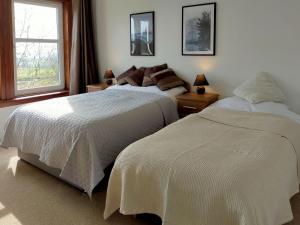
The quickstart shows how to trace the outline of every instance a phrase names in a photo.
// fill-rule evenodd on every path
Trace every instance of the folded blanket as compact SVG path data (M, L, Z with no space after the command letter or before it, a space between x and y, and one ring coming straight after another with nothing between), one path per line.
M300 149L300 126L288 119L270 114L241 112L215 108L211 108L202 113L193 115L175 123L153 135L131 145L119 155L112 172L110 179L104 216L106 219L119 208L122 214L129 214L152 213L161 217L164 225L270 225L286 223L293 218L289 200L299 189L297 169Z

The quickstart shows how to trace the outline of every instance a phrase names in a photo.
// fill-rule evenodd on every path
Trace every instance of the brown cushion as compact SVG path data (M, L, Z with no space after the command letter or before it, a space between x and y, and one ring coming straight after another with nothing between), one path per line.
M163 65L158 65L151 67L144 67L144 75L147 76L151 75L151 74L159 72L163 70L168 69L168 65L166 64L161 64Z
M142 86L144 75L144 70L140 69L135 71L134 72L125 78L126 82L128 82L130 85L135 86Z
M155 84L150 77L150 75L154 74L155 73L159 72L163 70L168 69L168 65L166 64L161 64L163 65L159 65L151 67L146 68L144 67L140 69L144 69L144 76L143 85L141 86L145 87L155 85Z
M117 77L116 79L118 84L121 85L127 84L126 77L130 75L138 69L134 66L132 66L132 67L123 73L118 76Z
M176 87L184 85L184 83L175 73L172 69L168 69L161 71L151 75L150 77L159 88L159 89L163 91Z

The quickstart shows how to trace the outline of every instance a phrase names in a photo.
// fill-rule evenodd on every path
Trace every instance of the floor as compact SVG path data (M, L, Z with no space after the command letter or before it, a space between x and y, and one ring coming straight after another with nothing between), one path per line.
M137 218L130 216L124 216L117 213L112 216L109 220L104 221L102 216L105 204L105 192L99 192L95 194L92 201L84 194L61 181L22 161L16 155L16 150L12 148L10 149L0 149L0 224L3 225L92 225L156 225L158 223L147 217ZM292 199L293 208L295 215L295 220L288 225L300 225L300 197L299 195Z
M136 219L132 216L123 216L117 213L105 222L102 216L105 204L105 192L100 192L95 194L92 201L87 196L76 189L45 173L20 160L16 155L16 149L0 149L0 225L152 225L153 223L148 222L143 218Z

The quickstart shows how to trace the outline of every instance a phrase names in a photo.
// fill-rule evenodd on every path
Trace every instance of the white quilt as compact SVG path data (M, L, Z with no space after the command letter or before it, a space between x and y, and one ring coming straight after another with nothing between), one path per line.
M118 209L125 215L145 213L152 213L161 217L164 225L277 225L285 223L293 219L289 198L299 191L297 168L300 154L300 125L286 118L270 114L242 112L215 108L210 108L199 114L194 114L167 127L158 132L131 145L121 153L116 161L110 177L104 217L107 218Z
M3 141L1 145L5 147L16 147L23 152L38 155L41 161L47 165L62 170L60 176L64 179L82 188L90 195L93 189L104 176L103 170L114 161L118 154L128 145L140 139L157 131L178 119L176 105L170 98L160 95L152 93L145 93L127 90L107 90L105 91L97 92L80 95L49 100L26 105L19 108L11 115L6 124L4 134Z

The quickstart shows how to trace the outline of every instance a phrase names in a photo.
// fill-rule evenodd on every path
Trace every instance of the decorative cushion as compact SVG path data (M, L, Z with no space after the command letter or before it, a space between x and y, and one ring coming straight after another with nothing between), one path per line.
M253 104L259 103L262 102L282 102L286 100L285 96L275 81L270 74L264 72L260 72L255 78L248 81L247 81L234 90L233 94L244 99Z
M175 73L172 69L167 69L150 75L150 77L160 90L164 91L175 87L182 86L185 84Z
M125 78L126 82L127 82L131 85L134 86L142 86L144 75L144 70L140 69L139 69L135 71L129 75Z
M168 65L166 64L161 64L163 65L159 65L151 67L146 68L144 67L140 68L144 70L144 76L143 85L141 86L145 87L150 86L156 85L155 84L150 77L150 75L161 71L167 69L168 69Z
M138 69L134 66L132 66L132 67L128 69L128 70L116 77L117 82L120 86L121 85L127 84L126 77L130 75Z
M165 64L153 66L153 67L144 68L144 75L146 76L150 76L151 74L159 72L163 70L168 69L168 66L165 62Z

